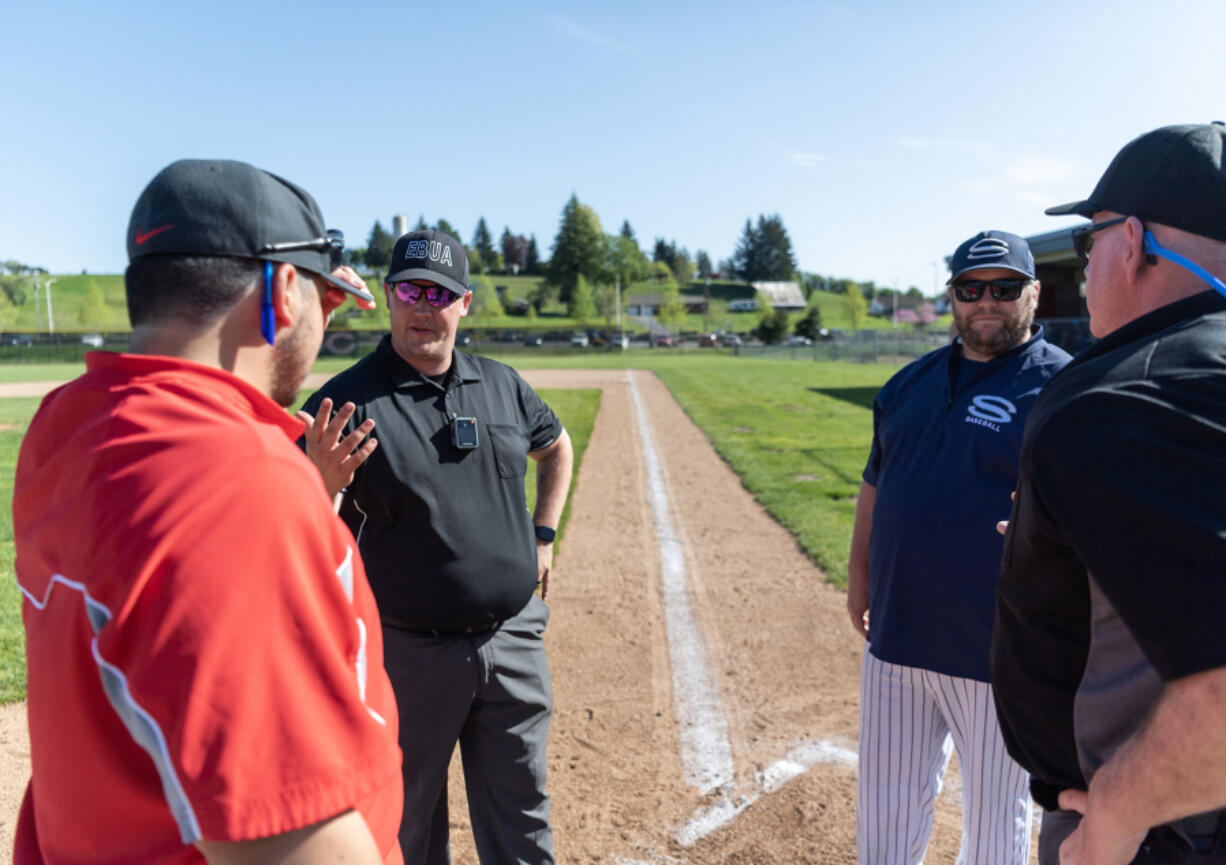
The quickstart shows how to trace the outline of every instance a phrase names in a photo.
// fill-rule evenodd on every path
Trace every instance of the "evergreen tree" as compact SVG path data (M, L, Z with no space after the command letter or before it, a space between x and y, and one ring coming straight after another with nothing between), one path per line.
M628 220L624 220L619 233L619 236L634 242L637 244L635 234Z
M524 261L524 272L529 275L539 275L543 272L535 236L531 235L525 252Z
M491 235L483 215L477 223L473 236L472 246L480 255L481 261L486 268L492 266L496 254Z
M795 324L794 329L795 333L815 340L819 338L820 334L822 320L820 307L816 305L810 305L804 316Z
M605 247L605 237L598 218L591 208L579 202L573 193L563 210L547 271L547 281L558 288L561 302L569 304L571 294L580 275L591 281L597 281L601 277L606 256Z
M390 264L395 241L391 234L383 228L380 221L376 220L369 235L363 260L367 267L374 271L387 270Z
M460 233L445 219L439 219L433 229L444 233L452 237L458 242L462 243L462 239Z
M769 217L760 214L756 228L748 218L731 260L732 269L735 276L747 282L764 281L787 281L793 278L796 268L795 259L790 240L780 217L776 214Z
M701 279L707 279L712 276L713 270L711 260L707 253L703 250L698 250L695 263L696 263L697 276Z
M591 283L581 274L577 278L574 286L571 291L568 307L570 317L582 325L595 317L596 311Z

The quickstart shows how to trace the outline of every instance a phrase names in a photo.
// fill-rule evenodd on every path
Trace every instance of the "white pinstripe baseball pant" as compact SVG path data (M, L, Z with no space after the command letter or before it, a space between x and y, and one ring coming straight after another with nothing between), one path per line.
M1031 833L1031 812L1027 773L1008 756L1000 733L990 684L884 662L869 653L866 643L862 666L856 835L859 865L920 865L932 831L935 800L940 791L952 748L957 747L962 784L963 826L957 865L1027 865Z

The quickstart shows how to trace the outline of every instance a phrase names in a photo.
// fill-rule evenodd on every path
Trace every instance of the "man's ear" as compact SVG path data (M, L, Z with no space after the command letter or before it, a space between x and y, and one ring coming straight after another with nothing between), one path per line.
M473 298L473 293L471 290L466 292L464 296L458 301L460 304L460 317L466 316L467 314Z
M291 264L282 263L274 266L272 285L272 302L276 327L280 329L292 326L302 313L302 280L307 278Z
M1144 249L1144 226L1140 219L1129 216L1123 226L1125 233L1126 248L1124 262L1126 275L1131 281L1135 281L1139 276L1142 266L1147 263L1147 256Z

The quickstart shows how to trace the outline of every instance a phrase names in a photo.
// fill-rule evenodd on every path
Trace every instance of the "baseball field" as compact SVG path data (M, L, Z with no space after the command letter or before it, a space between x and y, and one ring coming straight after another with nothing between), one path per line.
M515 359L528 381L554 401L571 432L590 430L574 483L551 588L551 622L546 636L556 696L550 739L549 782L560 863L854 863L855 753L859 659L862 646L845 614L844 567L859 475L871 437L871 397L894 367L645 352L628 355L593 355L578 369L575 357ZM6 704L0 714L0 845L11 844L13 821L29 766L21 698L24 686L18 595L13 586L11 526L6 518L0 532L0 564L10 575L0 590L0 658ZM13 460L36 397L0 398L0 483L10 496ZM959 827L956 772L950 772L928 861L954 861ZM452 803L453 851L456 863L475 863L457 766L453 766ZM316 368L324 376L341 367L334 362Z

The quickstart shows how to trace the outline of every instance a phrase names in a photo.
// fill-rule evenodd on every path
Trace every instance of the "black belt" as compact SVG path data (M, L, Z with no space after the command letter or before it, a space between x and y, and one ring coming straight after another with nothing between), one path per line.
M488 623L472 625L461 629L438 629L426 628L401 622L393 619L383 618L382 623L394 628L412 633L436 637L447 636L471 635L488 633L496 630L502 625L504 620L500 620Z

